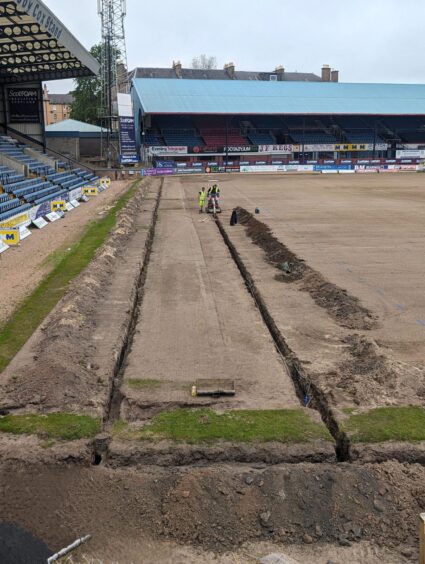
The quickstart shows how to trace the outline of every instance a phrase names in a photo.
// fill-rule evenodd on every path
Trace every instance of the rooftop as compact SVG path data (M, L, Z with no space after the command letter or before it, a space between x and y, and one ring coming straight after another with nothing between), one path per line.
M387 115L425 115L425 84L418 85L404 84L362 84L315 82L276 82L264 81L161 79L135 78L133 82L134 94L139 105L146 114L241 114L250 115L269 114L288 114L303 115L308 114Z
M71 105L74 100L74 98L72 94L48 94L48 99L52 105Z
M58 134L67 134L71 133L80 134L99 134L102 132L106 132L107 130L98 126L71 119L66 119L50 125L46 126L45 130L47 134L51 133Z
M224 69L201 69L181 68L178 75L175 68L153 68L137 67L131 74L132 78L155 78L172 79L213 80L234 80L269 81L271 75L277 75L280 81L297 81L320 82L322 79L314 73L283 72L279 74L276 70L268 72L246 71L241 71L235 70L233 75Z

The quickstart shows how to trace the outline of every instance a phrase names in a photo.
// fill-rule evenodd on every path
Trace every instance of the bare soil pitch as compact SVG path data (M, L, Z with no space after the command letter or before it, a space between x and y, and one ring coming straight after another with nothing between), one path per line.
M2 520L16 523L56 550L84 533L93 533L93 540L84 553L99 559L123 562L168 562L250 562L269 552L287 552L301 562L400 562L415 561L417 514L425 509L421 487L423 465L386 462L383 448L372 445L358 455L364 464L331 464L327 452L313 451L317 464L300 463L306 453L287 450L291 465L280 465L283 450L254 445L245 450L218 444L211 449L184 445L111 442L109 453L107 433L96 440L105 450L99 466L91 467L93 446L89 441L48 444L32 437L0 437ZM142 426L156 411L180 405L195 406L204 402L189 395L192 382L201 377L234 377L238 389L235 399L207 400L217 409L295 407L300 405L293 383L214 221L197 214L196 199L200 178L166 179L145 280L140 284L158 190L157 180L149 182L120 215L118 225L94 260L1 379L3 397L22 412L67 410L106 417L113 389L122 391L121 416ZM423 404L423 341L421 337L423 313L423 277L417 254L425 236L418 204L423 203L422 175L363 178L287 177L222 177L225 229L266 303L292 354L331 407ZM300 275L282 284L282 271L246 231L246 226L228 227L230 212L237 204L251 211L260 206L260 220L271 232L282 258L300 268ZM304 285L307 268L351 300L346 315L367 323L353 326L320 302ZM126 361L117 374L121 354L131 344ZM405 298L397 298L396 315L390 305L401 290ZM412 448L410 461L419 461L418 451ZM403 261L403 272L394 268L394 260ZM134 332L129 335L131 317L137 321Z

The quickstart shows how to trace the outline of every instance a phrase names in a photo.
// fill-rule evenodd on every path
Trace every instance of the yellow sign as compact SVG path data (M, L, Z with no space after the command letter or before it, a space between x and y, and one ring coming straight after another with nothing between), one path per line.
M106 187L109 187L111 183L111 179L108 177L103 177L102 179L101 177L100 183Z
M83 187L83 195L90 196L97 196L98 194L98 188L94 186L92 187Z
M370 149L370 145L368 144L342 144L340 145L335 145L335 151L341 152L350 151L369 151Z
M14 246L19 245L20 242L19 229L0 229L0 239L5 243L10 246Z
M66 202L62 200L58 201L52 201L50 205L52 213L53 212L59 210L65 211L66 207Z
M28 213L24 213L13 217L8 220L1 222L0 223L0 229L10 229L18 225L22 224L26 222L29 222L29 215Z

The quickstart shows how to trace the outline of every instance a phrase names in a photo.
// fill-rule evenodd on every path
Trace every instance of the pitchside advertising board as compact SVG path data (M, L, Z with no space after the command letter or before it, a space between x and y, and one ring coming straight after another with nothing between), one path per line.
M34 87L8 87L7 95L9 114L9 123L40 123L39 100L40 92L38 88Z
M139 160L137 152L135 134L135 123L133 115L132 103L130 94L123 94L119 93L118 96L119 131L120 145L120 160L121 164L137 164Z
M19 245L20 241L20 233L18 228L15 228L11 229L0 229L0 240L4 243L9 246L15 246Z

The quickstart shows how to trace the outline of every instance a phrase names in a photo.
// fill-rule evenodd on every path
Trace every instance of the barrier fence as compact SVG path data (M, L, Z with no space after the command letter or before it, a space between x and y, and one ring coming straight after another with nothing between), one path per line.
M386 173L422 171L425 167L415 159L391 160L368 159L360 160L354 161L350 160L332 161L308 161L304 164L297 161L267 163L265 162L251 163L247 162L222 164L215 162L203 163L184 163L158 162L156 168L146 168L141 170L140 174L147 177L158 176L183 175L196 174L237 173L320 173L328 174L349 173Z

